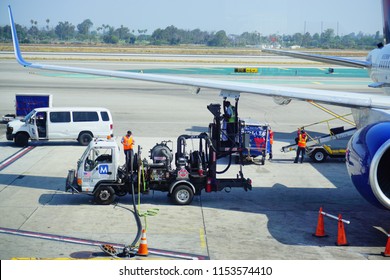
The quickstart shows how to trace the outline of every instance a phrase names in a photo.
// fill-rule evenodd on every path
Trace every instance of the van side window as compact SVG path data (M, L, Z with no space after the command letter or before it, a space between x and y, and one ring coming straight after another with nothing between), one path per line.
M66 123L70 122L70 112L50 112L50 122L55 123Z
M97 112L73 112L72 114L74 123L75 122L95 122L99 121L99 118Z
M109 121L109 116L107 112L103 111L101 113L101 117L103 121Z

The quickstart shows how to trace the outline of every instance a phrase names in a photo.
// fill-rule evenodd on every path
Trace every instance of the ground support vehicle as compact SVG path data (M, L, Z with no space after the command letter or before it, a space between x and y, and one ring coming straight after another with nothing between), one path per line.
M147 193L151 191L158 191L167 192L176 204L183 205L190 204L195 195L200 195L203 189L207 192L220 191L226 188L240 187L247 191L252 189L251 180L244 177L241 164L239 174L233 178L218 178L216 175L227 171L231 164L231 156L235 153L241 154L243 150L242 142L234 142L222 141L221 117L221 104L211 104L207 107L214 116L214 121L209 126L209 133L204 132L198 135L182 135L177 138L176 154L173 153L173 144L170 148L171 141L164 141L155 145L150 151L150 160L141 159L141 146L130 163L120 166L119 161L120 148L114 139L96 139L91 142L78 162L76 170L69 171L66 183L66 190L75 193L85 193L93 195L96 203L101 204L109 204L113 202L115 195L120 196L137 193ZM226 169L222 171L217 171L217 160L224 157L229 159L229 163ZM187 151L187 140L198 141L198 149L191 151ZM244 139L238 136L234 139Z
M338 127L330 129L330 134L326 135L316 138L311 138L309 135L309 140L307 141L306 152L307 155L316 162L321 162L325 161L327 157L336 158L341 158L345 156L345 148L333 148L329 145L323 144L330 142L334 140L347 139L353 135L357 131L356 127L351 128L345 130L344 127ZM283 152L295 151L298 147L296 143L285 146L281 148L282 153Z
M44 107L52 107L52 95L43 93L16 93L15 96L15 114L7 114L3 116L2 121L6 123L7 122L17 119L22 119L35 108Z
M29 140L36 141L63 140L77 140L82 146L87 146L94 137L105 137L109 135L113 135L113 122L111 114L109 110L105 108L85 107L43 107L34 109L20 121L19 119L11 121L7 124L6 137L8 141L14 141L17 146L27 146Z
M327 157L334 158L344 158L346 153L346 149L344 148L333 148L329 145L321 145L311 146L307 148L307 155L315 162L323 162L325 161Z
M344 130L344 127L339 127L331 129L330 128L330 133L327 135L322 136L317 138L309 138L307 142L307 147L309 147L321 145L328 142L345 138L350 137L357 131L356 127ZM285 146L281 148L282 153L283 152L295 151L298 147L296 143Z

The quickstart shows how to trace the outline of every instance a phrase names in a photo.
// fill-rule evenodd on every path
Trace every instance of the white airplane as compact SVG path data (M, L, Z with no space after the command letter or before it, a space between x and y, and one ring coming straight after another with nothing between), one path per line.
M336 91L320 90L241 83L237 82L221 81L173 76L103 70L43 64L25 61L21 53L11 7L8 6L15 55L18 62L24 67L37 69L104 76L180 85L193 87L197 93L203 88L216 89L224 93L236 94L246 93L272 97L277 104L286 105L293 99L337 105L351 108L357 125L359 129L349 141L347 153L347 168L353 183L362 196L375 206L390 210L390 174L388 170L390 166L390 110L390 96L385 95L365 94ZM317 60L335 63L337 61L343 65L365 68L369 69L371 77L377 86L388 87L387 79L390 75L390 45L371 51L366 61L359 61L339 58L335 57L315 56ZM390 0L383 0L383 7L390 7ZM386 9L385 15L389 14ZM386 17L385 23L389 22Z

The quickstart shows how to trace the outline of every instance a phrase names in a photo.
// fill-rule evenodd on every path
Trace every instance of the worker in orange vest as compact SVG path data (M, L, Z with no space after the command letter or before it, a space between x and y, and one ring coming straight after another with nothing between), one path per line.
M121 142L123 145L124 152L125 154L126 164L126 168L132 172L133 172L133 163L134 153L133 149L134 143L135 142L133 138L132 133L131 131L127 131L127 134L123 137L122 138Z
M302 163L304 158L306 146L307 139L307 135L304 129L301 129L298 136L298 141L297 141L298 146L295 161L294 159L294 163L298 163L299 156L301 155L300 163Z

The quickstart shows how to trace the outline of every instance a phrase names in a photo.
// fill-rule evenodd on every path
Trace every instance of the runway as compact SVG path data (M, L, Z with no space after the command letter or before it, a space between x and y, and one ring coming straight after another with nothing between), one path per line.
M329 118L327 114L304 102L293 102L287 106L279 106L269 98L242 93L240 98L239 109L240 117L249 117L271 125L275 132L274 159L262 165L245 165L243 174L253 180L253 191L235 189L230 192L206 193L196 197L190 206L172 206L165 193L156 192L142 197L141 213L158 207L158 214L147 218L148 245L156 251L155 258L174 258L175 254L189 259L235 260L380 260L388 237L373 226L390 229L389 212L374 208L363 199L354 188L349 178L343 160L330 160L318 165L308 159L302 164L293 164L294 154L280 152L281 147L292 142L298 127ZM31 150L6 165L6 161L22 151L5 138L4 125L0 125L0 209L3 214L0 218L0 259L27 258L98 258L102 256L95 242L104 242L116 244L130 244L136 233L136 224L131 213L115 205L103 206L93 205L89 196L64 193L65 181L69 169L73 169L85 149L74 142L52 142L31 144ZM14 93L40 92L53 94L53 106L96 106L109 108L114 118L114 132L118 139L129 129L133 131L136 143L143 148L143 157L148 158L148 152L155 144L167 139L174 142L180 134L197 134L206 130L213 117L206 108L207 104L223 102L218 91L203 90L197 95L191 93L191 89L177 86L89 76L60 75L21 68L14 60L2 59L0 63L0 115L14 112ZM198 74L215 79L258 81L259 79L281 85L378 93L378 89L368 89L369 77L351 77L339 78L328 75L321 77L270 77ZM55 63L92 68L105 68L114 70L197 68L204 64L182 63L177 57L174 62L129 62L94 60L49 61ZM336 246L337 232L337 221L325 220L325 229L330 237L318 238L311 236L316 231L319 207L325 211L352 221L345 229L350 246ZM309 128L314 134L327 133L329 127L326 123ZM117 198L118 205L131 208L131 196ZM333 106L328 107L339 114L349 113L349 109ZM54 236L69 240L89 240L84 244L73 242L63 242ZM233 166L225 176L236 176L239 167ZM173 256L160 256L157 252L171 252ZM333 126L346 125L336 121ZM228 67L216 63L213 67ZM242 67L241 63L228 66Z

